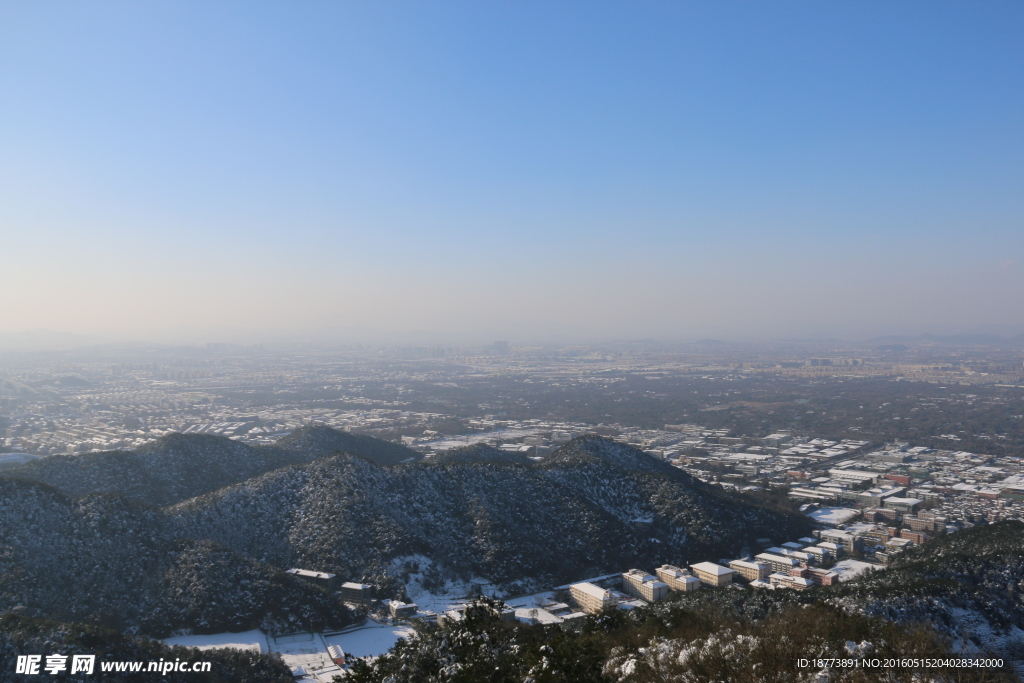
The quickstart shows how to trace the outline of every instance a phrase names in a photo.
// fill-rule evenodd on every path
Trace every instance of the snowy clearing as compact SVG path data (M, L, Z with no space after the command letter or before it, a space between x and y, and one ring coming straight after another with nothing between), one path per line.
M866 562L850 559L846 559L838 562L830 569L839 574L839 581L843 582L852 580L866 571L882 569L879 565L871 564Z
M394 574L400 574L407 563L415 563L418 567L418 571L410 572L406 585L406 593L410 601L416 604L420 611L433 611L439 614L449 610L461 607L479 593L493 597L500 597L494 586L485 579L475 578L465 581L446 579L443 587L429 591L423 586L424 574L434 565L431 559L421 555L411 555L397 558L391 562L390 571Z
M259 630L251 630L246 632L234 633L224 633L208 635L193 635L173 637L163 641L166 645L175 646L195 647L201 650L220 648L228 648L242 650L249 650L262 653L269 652L266 636Z
M332 661L327 651L327 644L322 636L317 633L300 633L267 639L272 651L278 653L286 665L296 674L306 674L303 680L320 681L329 681L336 675L342 674L343 670Z
M387 625L368 619L366 626L338 634L323 637L327 645L338 645L345 651L346 656L363 657L375 657L384 654L401 638L409 638L415 633L413 629L406 625Z

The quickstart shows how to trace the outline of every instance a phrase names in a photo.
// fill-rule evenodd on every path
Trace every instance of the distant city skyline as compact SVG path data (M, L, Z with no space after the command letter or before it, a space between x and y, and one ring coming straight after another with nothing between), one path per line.
M0 336L45 329L109 341L196 343L316 340L440 343L536 340L862 338L888 334L1024 333L1024 8L1018 3L670 3L268 3L0 3Z

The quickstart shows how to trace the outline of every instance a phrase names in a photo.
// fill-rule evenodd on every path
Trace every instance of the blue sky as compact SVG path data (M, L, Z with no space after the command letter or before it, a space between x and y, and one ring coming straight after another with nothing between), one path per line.
M2 332L41 328L127 339L250 339L278 335L355 335L532 338L553 334L587 337L799 336L1024 329L1024 6L1019 3L621 2L243 2L62 3L0 1L0 235Z

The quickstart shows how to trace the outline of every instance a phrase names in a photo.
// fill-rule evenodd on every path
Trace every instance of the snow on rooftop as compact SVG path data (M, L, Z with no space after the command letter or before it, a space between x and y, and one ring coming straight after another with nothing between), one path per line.
M289 574L310 578L323 579L328 580L334 578L334 574L309 570L306 570L295 568L285 571Z
M609 591L593 584L584 582L584 583L571 584L570 588L574 589L599 599L605 599L609 592Z
M849 508L832 508L823 508L809 512L807 515L820 523L833 526L843 524L861 514L858 510Z

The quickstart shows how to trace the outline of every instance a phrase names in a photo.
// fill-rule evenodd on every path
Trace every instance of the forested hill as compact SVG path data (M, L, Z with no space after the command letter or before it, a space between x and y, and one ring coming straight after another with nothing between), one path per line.
M278 632L344 625L352 620L346 608L324 590L287 575L280 568L237 553L208 540L184 538L181 531L163 511L115 496L92 495L73 500L44 484L0 478L0 614L12 611L28 616L96 624L122 629L134 628L151 635L164 635L182 627L203 632L236 631L259 627Z
M280 566L307 566L384 583L386 570L394 559L421 554L446 569L511 586L524 579L555 584L600 572L734 556L753 547L758 539L784 540L807 534L809 522L800 515L770 511L707 485L632 448L595 436L574 440L537 465L521 466L475 461L413 463L393 468L379 468L360 458L341 455L282 470L180 504L169 510L191 537L213 539L247 555L264 558Z
M423 457L420 453L403 445L364 435L339 431L323 425L312 425L295 431L277 441L274 447L305 455L310 459L341 452L359 456L376 464L384 466L419 460Z
M929 621L956 638L964 638L996 648L1015 641L1024 653L1024 521L1008 520L993 524L971 528L933 540L904 552L884 571L871 573L852 583L843 585L839 592L846 604L856 605L866 613L900 621Z
M627 471L659 474L687 481L692 486L697 486L701 483L681 470L662 460L657 459L634 447L606 438L594 435L586 435L571 441L555 450L539 462L543 467L552 468L603 464Z
M337 573L344 580L365 579L381 588L381 598L401 595L404 579L418 580L422 588L438 587L447 578L476 576L502 585L506 590L555 585L598 573L735 556L764 539L776 542L806 534L809 522L799 514L767 509L703 483L628 446L591 437L575 440L541 463L488 462L493 453L479 448L449 462L421 461L383 468L358 455L339 454L269 471L257 477L163 508L104 493L73 497L45 483L0 477L0 612L15 610L28 616L138 628L147 633L166 633L169 629L236 630L259 626L272 630L345 624L349 614L325 590L294 581L282 571L295 566ZM196 480L204 473L183 470L188 450L157 460L149 485L172 478L158 463L173 461L171 471ZM227 440L227 447L243 454L253 450ZM223 444L226 440L186 439L182 442ZM409 563L419 567L407 576Z
M196 434L170 434L131 452L115 451L46 457L7 471L0 476L27 479L49 484L74 498L94 493L115 493L134 500L160 506L169 505L231 485L288 465L301 464L341 451L384 465L421 457L418 453L400 445L366 436L348 434L321 425L300 429L281 439L272 447L254 447L220 436Z
M534 463L529 457L517 452L509 452L484 444L476 444L476 445L439 452L432 457L431 462L438 464L454 464L485 463L530 466Z
M412 683L423 680L458 683L485 679L503 683L532 680L536 683L652 683L666 681L732 681L755 683L782 681L878 682L947 681L990 683L1020 681L1024 668L1024 522L1005 521L936 539L908 551L885 570L870 572L849 583L806 591L727 588L675 593L651 606L581 619L570 628L501 622L487 602L471 607L465 620L426 630L372 662L359 662L349 676L353 683ZM899 666L800 665L810 657L848 662L867 659L899 660ZM944 659L988 660L985 666L943 665Z
M170 434L134 451L121 451L49 456L5 472L5 476L29 479L48 484L75 498L93 493L115 493L131 499L155 505L167 505L224 487L284 466L308 461L313 458L298 451L255 448L225 437L194 434Z

